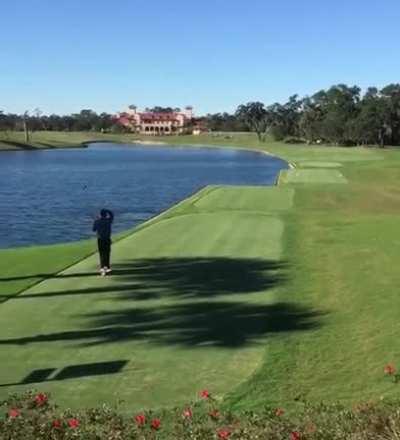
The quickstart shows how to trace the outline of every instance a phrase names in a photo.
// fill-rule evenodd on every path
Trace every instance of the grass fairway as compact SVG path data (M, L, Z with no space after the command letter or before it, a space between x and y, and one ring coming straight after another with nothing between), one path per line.
M33 387L51 391L62 404L77 407L125 399L124 408L132 410L144 406L159 407L189 400L204 386L225 397L225 404L233 408L256 409L268 404L289 407L304 399L313 403L321 401L350 403L398 397L398 388L383 376L383 366L389 362L400 363L398 319L400 273L396 269L400 259L400 241L397 237L400 209L399 167L400 153L393 150L292 146L275 143L260 144L253 136L239 135L227 139L208 136L171 138L169 142L228 145L263 149L298 164L297 174L307 178L281 182L277 188L211 187L201 192L116 244L114 248L115 276L105 279L95 276L96 258L91 257L0 305L1 336L0 395ZM13 270L13 277L32 275L32 269L22 266Z
M281 183L294 183L317 184L335 184L348 183L341 172L337 170L327 169L296 169L294 170L288 170L281 174Z
M81 241L81 242L62 245L33 247L27 248L5 249L0 250L0 303L33 285L45 279L53 276L60 271L93 253L95 248L95 241Z
M266 341L285 332L305 331L314 326L315 315L304 308L279 299L279 291L285 283L286 264L282 259L283 222L279 215L290 202L276 204L274 192L267 188L235 188L236 198L227 212L222 202L214 206L215 200L223 200L226 189L210 188L181 205L167 216L117 243L114 247L115 274L104 280L96 275L97 258L93 256L58 275L39 284L3 304L0 311L2 324L1 351L5 356L1 366L2 380L1 395L34 386L51 391L60 403L73 406L95 405L100 401L116 402L124 398L126 408L171 405L194 397L197 390L205 386L222 395L234 388L261 366ZM291 201L291 191L282 190L286 197Z

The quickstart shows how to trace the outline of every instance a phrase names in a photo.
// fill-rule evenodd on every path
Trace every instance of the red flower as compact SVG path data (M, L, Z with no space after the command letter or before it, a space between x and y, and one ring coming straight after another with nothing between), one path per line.
M281 408L277 408L275 411L275 415L279 417L283 415L286 412Z
M184 410L182 414L184 418L192 418L193 414L192 410L189 408L188 408Z
M220 417L220 412L218 410L214 409L215 410L211 411L208 413L210 417L216 420L217 419Z
M137 425L138 426L144 426L146 422L146 418L144 414L139 414L134 417L136 418L134 418Z
M20 410L16 408L13 408L9 410L8 414L10 418L16 418L20 416L21 414Z
M228 429L221 429L217 430L217 435L219 439L228 439L230 437L231 433Z
M62 426L62 422L59 420L57 419L52 422L52 427L55 429L60 429Z
M72 418L68 420L68 424L70 428L74 429L78 428L80 424L79 420L75 418Z
M301 439L301 435L298 431L295 431L291 432L290 436L290 440L299 440Z
M394 375L396 373L396 369L394 365L392 364L387 364L384 368L384 373L387 375Z
M210 398L210 394L208 390L204 389L206 390L202 390L200 393L200 397L204 399L208 399Z
M37 406L41 406L45 405L48 401L48 397L47 395L43 393L40 393L36 395L34 400Z
M160 419L153 419L151 423L151 428L154 430L159 430L161 426L161 422Z

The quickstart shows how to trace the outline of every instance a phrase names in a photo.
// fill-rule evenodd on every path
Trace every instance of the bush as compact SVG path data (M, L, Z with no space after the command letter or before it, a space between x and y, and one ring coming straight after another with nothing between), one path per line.
M287 144L303 144L306 142L303 139L295 137L288 137L283 141Z
M115 124L111 126L110 131L111 133L116 134L124 134L131 133L131 130L128 128L122 125L118 124Z
M78 411L61 410L54 405L46 394L31 392L21 396L13 396L1 404L1 409L4 415L0 420L0 440L65 440L74 439L97 440L103 439L112 440L189 439L193 440L208 439L252 440L257 439L284 440L328 439L377 440L399 439L400 433L400 405L385 403L356 405L352 410L336 405L322 405L315 407L304 404L294 412L288 412L281 408L270 408L258 413L243 413L239 414L225 413L219 409L219 403L206 390L201 393L201 399L194 404L173 410L153 413L149 411L136 413L129 417L120 415L117 411L106 406Z

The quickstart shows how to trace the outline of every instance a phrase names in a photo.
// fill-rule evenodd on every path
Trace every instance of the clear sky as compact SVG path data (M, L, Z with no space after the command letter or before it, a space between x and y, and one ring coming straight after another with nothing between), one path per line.
M99 111L115 112L132 103L140 107L193 105L197 114L234 110L237 105L253 100L260 100L268 104L284 100L292 94L307 95L337 83L382 86L392 82L400 82L400 0L204 0L200 1L186 0L20 0L1 2L0 39L0 111L17 112L39 108L44 112L69 113L89 108Z

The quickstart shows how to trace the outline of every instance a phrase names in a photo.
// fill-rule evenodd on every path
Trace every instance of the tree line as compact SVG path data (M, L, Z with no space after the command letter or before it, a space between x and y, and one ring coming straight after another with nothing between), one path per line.
M400 145L400 84L392 84L380 89L369 87L364 94L359 87L340 84L318 92L313 95L302 98L295 94L284 103L275 103L268 106L261 102L251 102L239 106L233 114L227 113L208 114L196 120L211 131L251 131L256 133L261 141L268 137L289 142L326 143L336 145ZM25 131L83 131L122 132L127 130L117 124L113 115L106 113L98 114L92 110L86 109L79 113L68 115L44 115L38 110L23 115L0 113L0 131L16 130ZM176 108L157 106L147 111L167 112L180 110Z
M98 114L91 110L83 110L79 113L68 115L44 115L38 110L31 112L26 112L22 115L14 114L6 114L0 111L0 130L5 131L23 131L25 123L31 132L43 130L46 131L109 131L115 124L112 115L107 113Z
M292 96L285 104L276 103L270 106L266 106L260 102L253 102L239 106L235 114L237 118L245 122L249 129L257 133L260 141L270 134L275 140L304 140L310 143L327 143L335 145L400 145L400 84L391 84L379 90L371 86L363 95L360 88L356 86L350 87L343 84L339 84L318 92L312 96L300 99L297 95Z

